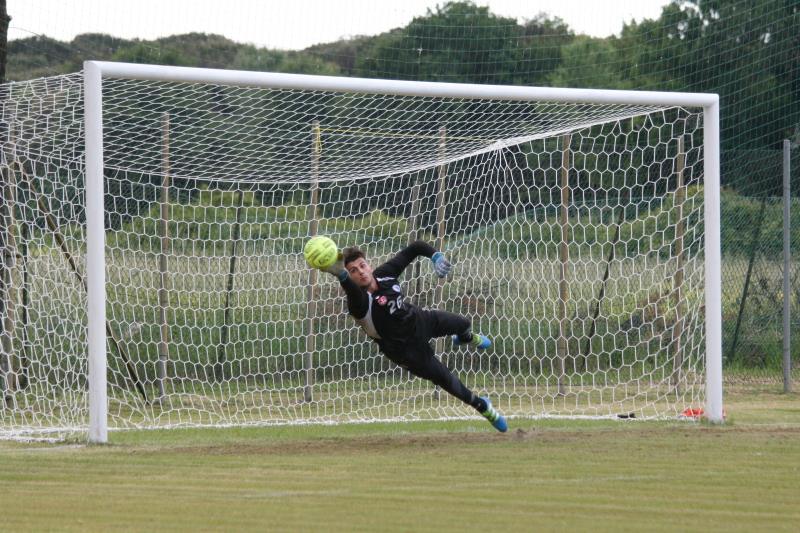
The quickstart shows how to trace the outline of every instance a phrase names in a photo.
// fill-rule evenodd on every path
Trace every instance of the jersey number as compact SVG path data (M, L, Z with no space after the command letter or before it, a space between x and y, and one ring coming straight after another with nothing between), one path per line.
M398 309L403 309L403 300L402 296L398 296L396 300L393 300L389 301L389 312L390 314L394 314Z

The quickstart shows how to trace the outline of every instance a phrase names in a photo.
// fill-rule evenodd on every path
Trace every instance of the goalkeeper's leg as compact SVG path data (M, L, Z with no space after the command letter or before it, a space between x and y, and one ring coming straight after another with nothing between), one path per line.
M458 399L474 408L491 423L497 429L502 432L507 431L506 419L495 410L488 398L478 397L467 387L436 357L427 339L418 338L407 345L406 352L402 358L389 357L407 369L413 374L419 377L430 381Z
M466 317L445 311L433 310L425 310L421 312L421 321L418 321L418 328L422 328L424 334L433 337L451 336L454 345L457 346L464 344L468 344L474 346L479 349L485 349L491 346L491 342L489 338L482 334L471 332L471 321Z

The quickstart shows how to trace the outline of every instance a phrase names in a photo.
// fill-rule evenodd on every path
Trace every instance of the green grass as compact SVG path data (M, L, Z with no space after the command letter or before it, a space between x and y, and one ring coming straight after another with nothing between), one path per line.
M110 445L0 443L0 500L3 504L3 528L12 531L37 530L90 531L145 530L402 531L512 530L517 531L657 531L692 530L715 531L790 531L800 520L797 498L800 475L800 396L779 394L776 385L746 386L726 390L727 425L719 426L679 422L512 420L510 433L500 436L482 421L363 424L233 429L112 432Z

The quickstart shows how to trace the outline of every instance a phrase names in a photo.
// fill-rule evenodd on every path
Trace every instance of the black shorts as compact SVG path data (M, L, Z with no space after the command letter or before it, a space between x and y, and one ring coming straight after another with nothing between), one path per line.
M378 342L382 353L395 363L409 370L420 377L426 377L424 367L429 365L432 360L440 364L434 353L431 343L431 339L444 336L463 334L471 328L471 321L463 316L443 311L431 310L420 310L417 315L415 323L415 333L410 338L403 340L382 340Z
M415 333L412 337L403 341L391 341L383 340L379 341L380 349L388 358L414 375L430 381L467 404L472 405L475 399L474 395L435 355L431 342L432 338L466 333L469 329L471 324L467 318L447 312L421 310L416 318Z

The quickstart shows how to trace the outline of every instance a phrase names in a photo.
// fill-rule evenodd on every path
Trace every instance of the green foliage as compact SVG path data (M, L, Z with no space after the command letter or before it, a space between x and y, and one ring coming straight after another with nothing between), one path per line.
M167 51L177 53L184 57L186 64L193 66L201 66L209 68L229 69L242 45L220 35L197 33L174 35L159 39L154 44ZM159 64L173 64L168 62L168 58L164 58Z
M488 8L469 1L447 1L400 28L374 36L363 36L313 46L300 52L260 49L251 45L235 43L222 36L193 33L152 40L125 40L102 34L82 34L67 44L42 36L9 42L8 79L19 80L79 70L83 59L102 59L209 67L461 82L717 92L721 98L723 162L729 149L775 147L779 140L793 136L800 123L800 57L796 53L800 31L800 5L782 0L735 1L676 0L665 6L659 18L626 23L619 37L595 38L576 36L562 20L541 14L524 22L494 14Z
M309 230L311 211L306 205L291 203L275 206L260 206L254 193L242 193L242 213L236 212L239 200L235 191L205 191L201 192L201 198L192 203L171 203L168 233L171 237L170 245L174 251L187 247L195 249L200 248L211 255L228 254L237 217L241 222L241 239L248 241L272 241L284 253L300 254ZM319 221L319 232L337 237L341 243L355 243L382 241L399 245L407 238L409 227L405 219L392 216L379 208L358 217L322 217ZM110 247L123 247L129 250L154 253L160 250L160 204L154 202L148 209L121 225L119 229L110 233L107 239Z
M8 42L7 53L8 57L7 76L8 80L26 80L56 74L66 73L72 70L74 52L68 44L43 36L35 36Z
M559 66L547 76L548 85L556 87L580 87L614 89L627 89L633 86L632 82L623 78L622 74L618 68L617 50L610 40L579 36L573 41L561 47L561 60Z
M721 228L722 248L727 254L740 257L749 257L753 251L754 244L759 250L771 252L770 256L778 257L783 247L783 225L782 204L780 200L775 198L757 198L742 196L732 190L723 188L721 192ZM800 214L796 209L791 212L791 219L790 224L793 232L800 232ZM798 242L797 237L793 241Z
M289 51L271 50L248 45L239 47L229 67L244 70L274 72L303 73L327 75L339 75L339 69L336 65L326 61L310 53Z
M611 243L615 242L615 257L620 258L654 254L663 257L671 256L679 214L683 214L685 227L691 228L697 225L697 211L702 202L702 188L698 186L687 187L686 199L681 212L674 203L674 194L656 198L646 199L626 206L623 220L619 227L619 236L616 230L620 208L601 205L577 205L569 208L566 223L567 239L571 256L594 257L599 260L609 255ZM460 242L468 243L479 237L490 238L493 257L508 259L558 258L562 240L560 207L553 204L518 214L459 237L450 247L461 246ZM700 243L694 242L689 250L692 254ZM485 250L486 242L475 246Z
M179 66L191 66L188 58L182 55L180 51L174 48L157 46L143 42L139 42L131 46L119 50L110 58L114 61L149 64L165 64Z
M665 7L659 20L625 26L620 46L627 57L625 71L638 88L678 90L719 93L721 100L722 140L724 148L745 148L775 146L778 141L791 135L800 118L800 87L797 83L800 60L791 50L796 50L800 33L800 7L797 3L780 0L740 1L721 2L705 0L675 1Z
M340 72L339 67L334 63L321 59L319 55L306 52L269 50L235 42L220 35L197 33L189 33L152 40L126 40L103 34L80 34L70 42L62 42L42 36L11 41L8 46L8 79L13 80L23 80L57 74L62 74L81 70L83 60L108 60L151 64L267 71L327 74L334 75Z
M479 82L501 84L529 83L544 77L558 63L558 44L569 39L570 35L565 25L557 20L553 21L539 17L522 26L513 18L501 17L491 13L487 7L477 6L471 2L448 2L416 18L404 28L387 33L377 38L356 62L356 71L364 75L435 81ZM536 63L535 73L520 73L519 64ZM558 36L558 40L549 39Z
M367 75L356 69L356 64L359 58L364 56L368 50L374 46L375 41L382 38L380 35L374 37L362 36L341 40L330 43L317 44L305 49L309 54L322 60L322 61L336 65L342 75L353 76Z

